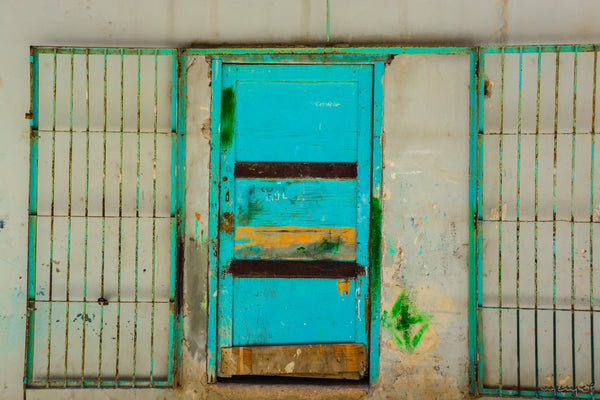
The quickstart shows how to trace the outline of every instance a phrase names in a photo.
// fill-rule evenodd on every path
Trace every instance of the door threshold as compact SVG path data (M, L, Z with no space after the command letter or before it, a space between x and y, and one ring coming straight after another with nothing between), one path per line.
M336 399L353 400L362 399L368 395L370 388L368 378L364 378L360 380L337 380L317 378L284 377L272 376L235 376L230 378L218 378L217 383L208 386L208 391L222 396L226 398L247 399L259 398L265 400L288 398L303 400L332 400Z

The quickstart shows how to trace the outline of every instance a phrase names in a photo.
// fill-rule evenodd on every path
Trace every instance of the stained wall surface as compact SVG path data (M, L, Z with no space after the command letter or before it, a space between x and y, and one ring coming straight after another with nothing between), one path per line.
M391 307L398 301L412 304L422 318L423 334L418 344L410 348L398 344L387 327L381 329L380 380L369 392L364 387L326 387L256 386L218 387L205 385L207 298L206 288L207 260L210 85L210 65L203 56L189 60L186 185L187 234L185 250L183 387L177 391L134 390L126 393L133 398L279 398L283 396L311 398L464 398L468 396L468 125L469 61L467 56L397 56L385 69L384 88L382 308L392 320ZM0 109L2 128L0 152L0 264L3 278L0 283L0 390L3 398L22 398L26 286L29 147L29 126L24 114L29 111L29 45L49 45L182 47L219 44L256 45L268 44L315 45L329 44L393 44L464 45L523 43L600 43L600 4L592 0L571 2L534 0L343 1L331 0L328 22L326 1L173 1L3 1L0 5ZM119 398L119 391L29 391L27 398Z

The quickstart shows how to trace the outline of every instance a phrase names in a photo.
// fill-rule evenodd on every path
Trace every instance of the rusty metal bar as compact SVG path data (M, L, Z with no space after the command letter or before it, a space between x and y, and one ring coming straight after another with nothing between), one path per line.
M557 137L558 129L559 101L560 57L560 52L558 46L556 49L555 74L555 89L554 126L553 149L553 235L553 310L553 380L554 394L557 394L558 379L557 376L557 351L556 328L557 327L556 312L557 301L556 290L557 257L556 250L556 233L557 205L557 161L558 141Z
M151 320L150 353L150 380L151 384L154 384L154 347L155 325L155 313L156 291L156 217L157 185L157 141L158 119L158 53L156 50L154 57L154 132L153 151L153 205L152 236L152 297Z
M66 262L67 266L66 279L66 297L65 326L65 339L64 362L64 386L67 387L68 348L69 350L69 321L70 309L69 305L70 291L71 245L71 234L72 222L71 218L72 198L72 166L73 144L73 137L71 133L69 137L68 174L68 211L67 234L67 258ZM69 126L71 131L73 127L73 84L74 78L73 74L74 66L74 56L71 52L70 61L70 91Z
M49 272L49 309L47 343L47 359L46 382L49 382L50 378L51 345L52 327L52 311L53 285L54 255L54 218L50 218L50 249ZM51 174L51 199L50 212L52 216L54 214L55 204L54 192L55 190L55 177L56 155L56 136L53 132L52 137L51 151L52 149ZM52 118L53 131L56 129L56 117L57 81L57 55L55 50L53 57L53 95Z
M136 220L136 235L135 258L135 292L134 325L133 348L133 360L132 383L132 387L135 387L136 375L137 348L138 326L138 302L139 280L139 236L140 184L140 177L141 173L140 169L141 145L141 136L137 135L137 176L136 180L137 184L136 193L136 216L138 217ZM141 81L141 54L138 49L137 60L137 131L140 132L140 122L141 110L140 103Z
M504 137L500 135L499 142L499 168L498 211L498 285L498 303L500 308L498 314L498 331L499 337L498 352L499 356L498 363L499 370L498 375L499 389L502 390L503 381L502 370L502 297L502 224L504 219L503 206L503 195L502 191L503 185L503 159ZM504 92L505 80L504 76L505 70L505 53L501 52L501 79L500 108L500 131L504 132Z
M84 385L86 335L87 311L87 280L88 258L88 246L89 204L89 177L90 153L89 138L90 116L89 93L89 52L86 52L85 68L86 72L86 131L88 132L86 135L86 152L85 181L85 205L84 248L84 281L83 294L82 333L81 366L81 386Z
M520 222L521 206L521 141L522 119L522 91L523 69L523 56L522 47L519 50L519 71L518 94L518 117L517 140L517 179L516 183L517 187L516 206L516 294L516 337L517 343L516 347L517 357L517 390L520 394L521 388L521 345L520 337L521 333L520 324L520 263L521 259L520 250L521 241L520 234L521 220Z
M593 71L592 98L591 144L590 149L590 201L589 218L590 222L589 241L589 263L590 269L589 273L590 293L590 337L591 385L592 389L591 394L595 399L595 363L594 318L594 257L593 252L594 220L593 216L594 206L594 191L595 163L595 131L597 80L598 50L597 44L594 48Z
M107 302L105 298L105 256L106 210L106 159L107 143L106 139L107 119L107 54L105 50L103 57L103 77L104 81L103 92L103 161L102 168L103 172L102 185L102 228L101 251L101 280L100 284L101 296L98 300L100 307L99 349L98 372L98 387L100 387L102 379L102 367L103 345L104 311L104 307Z
M571 355L573 380L572 378L574 394L577 390L576 357L575 316L574 312L575 308L575 248L574 250L575 242L574 224L575 218L575 176L576 134L575 136L576 128L577 100L577 83L578 61L578 53L575 49L574 58L573 91L572 124L571 165L571 211L570 238L571 279L571 334L572 338L571 343Z
M124 119L124 54L121 48L120 57L120 140L119 144L120 148L119 175L119 231L118 250L117 295L117 311L116 334L116 349L115 372L115 386L118 387L119 375L120 348L121 298L122 259L122 242L123 236L122 232L123 202L123 141Z

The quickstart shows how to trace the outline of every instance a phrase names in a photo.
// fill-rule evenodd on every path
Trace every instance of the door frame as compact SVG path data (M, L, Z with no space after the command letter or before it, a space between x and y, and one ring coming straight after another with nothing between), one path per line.
M240 64L367 64L373 66L372 133L371 197L369 237L369 305L367 309L369 336L369 380L372 385L378 378L379 350L380 289L381 281L381 246L382 224L381 199L381 179L382 149L381 144L382 122L384 61L387 57L382 55L326 54L317 55L309 54L268 54L266 55L233 55L213 56L212 61L212 69L211 130L209 224L208 310L207 353L207 375L209 384L217 381L218 290L219 284L219 230L218 225L220 190L220 168L221 90L222 66L229 63Z

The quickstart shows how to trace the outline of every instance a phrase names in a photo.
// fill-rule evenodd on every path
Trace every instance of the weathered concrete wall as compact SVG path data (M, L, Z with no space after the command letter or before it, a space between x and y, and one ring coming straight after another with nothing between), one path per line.
M385 69L384 202L384 248L382 308L388 312L386 321L393 321L392 306L399 299L423 318L412 334L427 326L415 349L397 344L393 330L382 327L380 384L369 394L370 398L463 398L467 392L467 299L468 59L462 56L399 56ZM53 2L5 0L0 5L0 119L2 126L0 146L0 265L3 278L0 284L0 398L22 398L26 285L29 128L24 116L29 109L29 45L163 46L185 47L193 43L216 44L326 44L327 24L326 0L282 1L105 0L101 1L67 0ZM464 44L600 42L600 3L590 0L573 2L537 0L414 0L392 1L331 0L330 15L330 43L419 44L459 45ZM208 204L208 123L210 100L209 65L200 57L189 68L186 252L184 374L186 384L180 392L127 391L132 398L235 398L248 397L279 398L284 395L317 398L361 397L366 393L360 386L343 389L335 385L323 390L312 387L206 387L205 383L206 306L207 228ZM116 398L115 391L35 392L38 398Z

